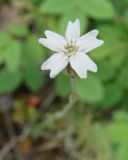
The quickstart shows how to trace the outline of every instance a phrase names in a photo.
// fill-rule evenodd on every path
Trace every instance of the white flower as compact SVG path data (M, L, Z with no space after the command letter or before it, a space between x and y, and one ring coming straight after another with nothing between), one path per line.
M103 40L99 40L95 37L99 34L98 30L93 30L84 35L80 37L80 23L78 18L75 22L73 22L69 21L68 24L65 35L65 37L51 31L46 30L45 32L46 38L40 38L38 42L55 52L49 59L42 64L41 69L44 70L50 70L50 77L53 78L60 72L64 69L65 69L69 62L72 68L77 74L80 78L86 78L87 76L87 70L89 70L93 72L97 72L97 66L89 57L86 53L103 44Z

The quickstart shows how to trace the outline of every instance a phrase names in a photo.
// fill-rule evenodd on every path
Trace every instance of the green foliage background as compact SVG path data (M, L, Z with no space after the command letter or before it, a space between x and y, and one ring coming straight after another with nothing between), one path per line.
M98 73L96 74L88 73L88 78L84 80L78 79L76 88L79 94L82 104L85 104L95 112L99 110L104 112L110 110L112 111L112 121L104 126L102 122L102 118L97 121L92 125L87 134L83 126L86 126L84 122L84 117L81 113L77 116L76 128L78 127L75 132L79 132L80 135L77 143L83 146L84 141L90 143L90 148L94 149L98 156L98 160L109 160L112 155L118 160L127 160L128 154L128 116L127 112L128 108L128 0L51 0L12 0L9 2L10 10L10 14L15 10L16 14L12 19L7 26L1 27L0 36L0 94L8 94L18 90L21 86L25 86L32 93L44 92L43 89L48 79L49 79L48 74L46 74L40 70L41 63L53 53L38 44L38 38L44 36L44 30L49 29L64 35L68 20L74 20L79 17L81 24L81 35L92 29L97 29L100 31L99 38L105 41L104 45L96 49L89 54L93 60L98 64ZM67 100L70 92L70 82L68 77L62 74L61 74L50 83L55 87L58 96L63 100ZM4 17L2 22L4 26L6 17ZM82 125L77 125L78 121ZM93 134L92 139L90 138L91 134ZM114 111L112 110L120 110L122 111ZM5 7L3 3L1 6ZM86 137L90 137L87 140ZM95 147L96 144L99 147Z

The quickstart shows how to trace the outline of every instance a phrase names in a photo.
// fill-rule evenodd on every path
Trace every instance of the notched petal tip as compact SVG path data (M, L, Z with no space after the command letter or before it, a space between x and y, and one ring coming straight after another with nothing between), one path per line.
M41 66L41 70L45 70L45 67L43 63Z
M104 42L103 40L99 40L101 41L101 45L105 43Z
M80 25L80 21L78 17L74 22L75 23L79 23Z
M51 34L53 37L53 34L57 34L49 30L45 30L44 33L47 38L49 38L49 35L51 38Z
M38 43L41 43L41 39L43 38L39 38L38 41Z
M95 69L94 67L92 71L96 73L98 70L97 65L95 65Z
M67 41L69 42L74 41L75 43L80 36L80 23L79 19L76 19L76 20L72 22L73 21L68 21L68 23L65 35Z
M47 33L51 32L49 31L51 30L46 30L45 29L44 34L47 35Z
M98 47L102 45L103 43L104 45L104 41L102 40L97 39L99 44L99 46Z
M45 39L43 38L39 38L38 41L38 43L43 44L43 43Z
M100 32L96 29L95 29L91 31L96 37L99 33Z
M72 24L73 23L80 23L80 21L78 17L77 19L73 20L69 20L68 23Z
M50 75L49 75L51 79L55 78L57 76L51 73L53 72L50 72Z
M81 75L78 76L82 79L87 79L87 75L83 76L79 76Z

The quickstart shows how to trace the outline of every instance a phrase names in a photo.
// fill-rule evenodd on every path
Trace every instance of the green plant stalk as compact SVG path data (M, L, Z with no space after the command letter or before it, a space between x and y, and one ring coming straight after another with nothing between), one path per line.
M67 103L63 108L63 110L59 112L58 116L61 117L63 117L73 106L77 101L78 99L78 95L75 90L76 86L76 82L77 78L75 74L74 76L70 76L71 78L71 90L72 90L70 95L69 98L68 102Z
M76 92L76 85L77 77L78 76L74 75L72 76L71 77L71 94L69 98L69 101L74 102L76 102L78 99L78 94Z

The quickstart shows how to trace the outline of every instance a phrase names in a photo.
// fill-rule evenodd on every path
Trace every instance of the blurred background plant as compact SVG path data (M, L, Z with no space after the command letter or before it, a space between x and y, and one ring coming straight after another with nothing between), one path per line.
M128 154L128 112L128 65L127 61L128 55L128 0L74 0L1 0L0 3L0 96L0 149L0 160L13 160L26 159L41 160L45 159L50 160L110 160L127 160ZM76 103L70 111L63 117L58 117L58 111L61 111L69 96L71 90L69 77L62 73L53 80L50 79L47 73L40 70L41 63L52 53L50 51L38 44L38 38L43 37L45 28L64 35L68 20L74 20L79 17L81 24L81 33L83 34L92 29L98 29L100 32L100 38L105 41L103 46L88 54L95 60L98 66L98 74L89 74L88 78L84 80L77 79L76 89L79 95L81 101Z

